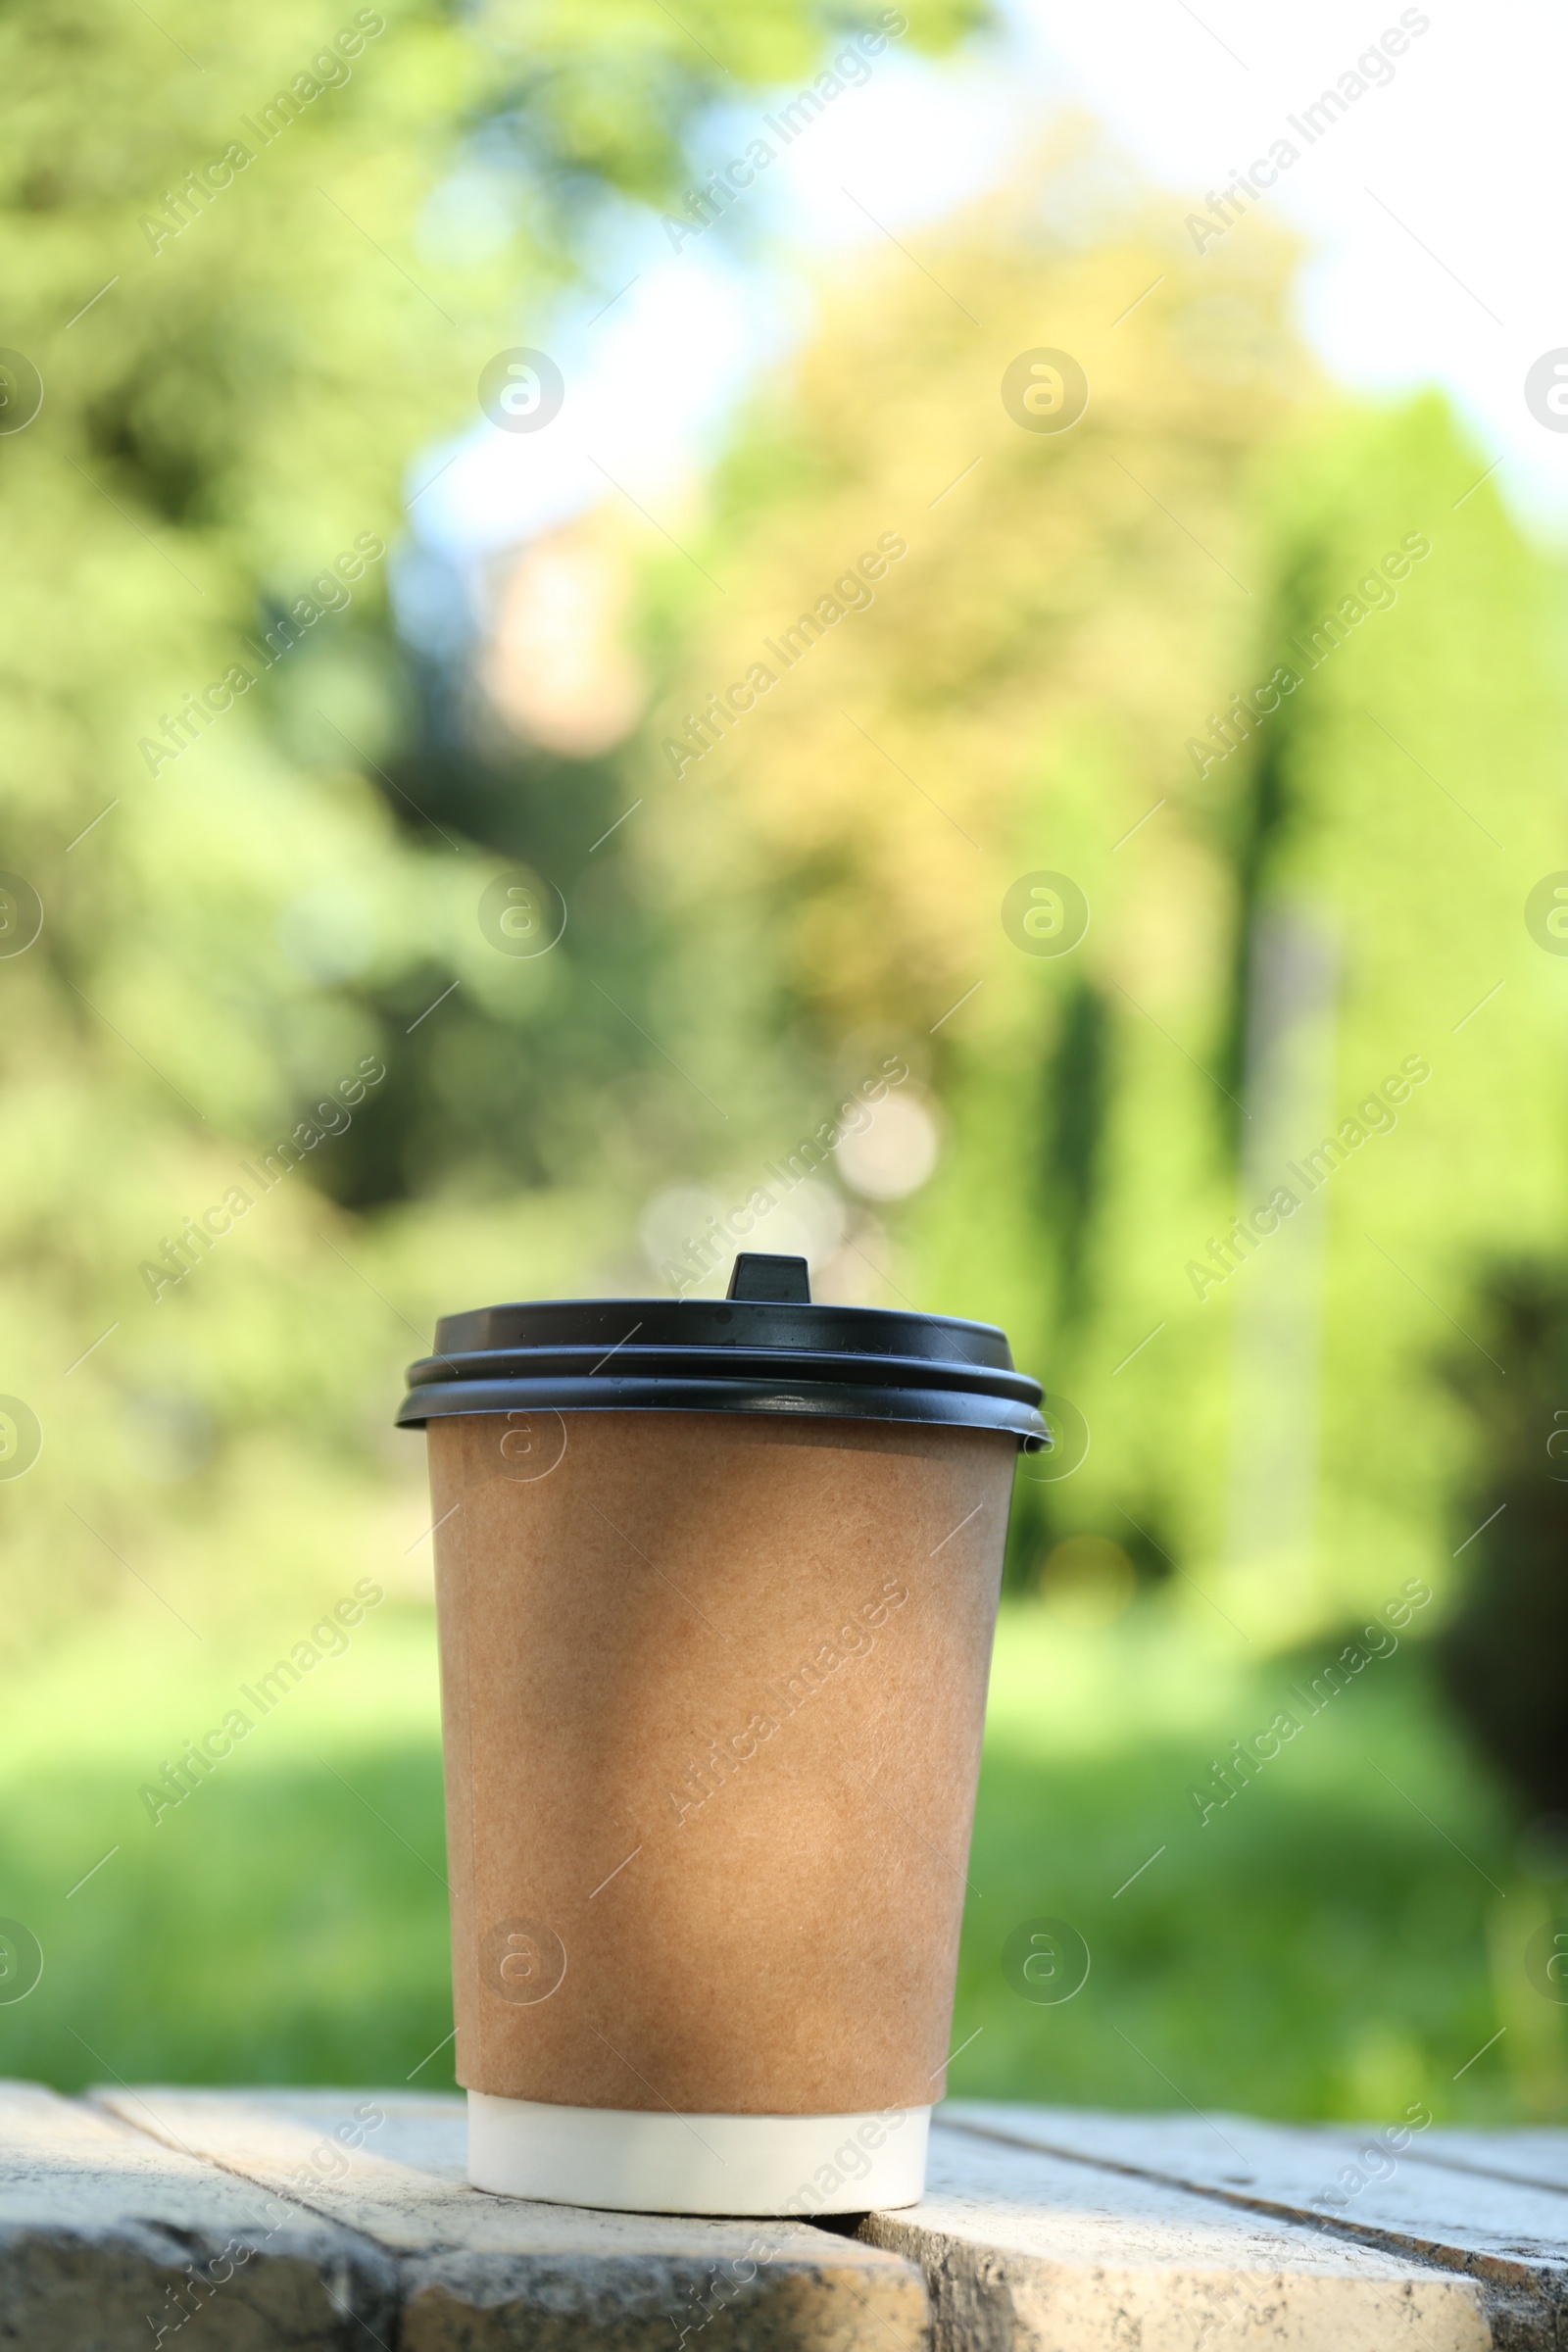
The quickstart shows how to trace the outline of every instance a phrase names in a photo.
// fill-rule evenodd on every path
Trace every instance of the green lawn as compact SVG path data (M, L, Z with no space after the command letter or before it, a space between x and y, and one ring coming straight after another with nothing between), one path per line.
M1568 2114L1563 2010L1540 1998L1524 1974L1523 1943L1548 1912L1548 1891L1517 1872L1513 1822L1435 1698L1425 1655L1413 1644L1366 1667L1233 1801L1201 1822L1188 1790L1236 1739L1250 1739L1334 1652L1253 1663L1173 1633L1152 1608L1099 1636L1068 1632L1036 1607L1009 1615L998 1649L953 2046L983 2028L952 2072L956 2093L1137 2107L1228 2106L1286 2116L1394 2116L1421 2098L1440 2116L1484 2121ZM1093 1959L1084 1988L1060 2006L1037 2005L1011 1990L998 1962L1008 1930L1032 1916L1064 1918L1087 1941Z
M1568 2108L1565 2015L1530 1989L1520 1953L1549 1895L1515 1868L1510 1819L1436 1704L1418 1648L1373 1664L1235 1802L1200 1826L1187 1789L1212 1758L1270 1719L1298 1665L1219 1646L1156 1598L1099 1633L1057 1623L1036 1602L1008 1606L999 1642L955 2028L954 2092L1145 2107L1225 2104L1287 2115L1396 2115L1417 2098L1446 2118L1562 2117ZM157 1633L105 1635L6 1692L0 1758L11 1797L0 1833L0 1914L24 1920L44 1947L44 1978L27 2000L0 2006L0 2070L74 2087L101 2079L452 2083L438 1737L431 1612L388 1601L360 1627L347 1656L325 1660L183 1806L153 1826L136 1790L274 1654L272 1630L194 1669ZM1089 1980L1070 2001L1040 2006L1010 1989L1000 1957L1010 1930L1038 1916L1067 1920L1090 1946Z

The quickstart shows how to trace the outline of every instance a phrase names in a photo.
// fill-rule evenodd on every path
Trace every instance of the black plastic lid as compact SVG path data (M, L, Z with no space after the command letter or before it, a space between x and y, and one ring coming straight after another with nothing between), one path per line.
M988 1429L1011 1435L1031 1453L1051 1446L1039 1382L1014 1370L1005 1335L993 1325L920 1314L813 1303L804 1259L744 1252L736 1258L727 1299L582 1299L503 1304L442 1317L436 1326L436 1352L409 1367L409 1391L395 1418L404 1427L450 1415L558 1410L697 1410L875 1420Z

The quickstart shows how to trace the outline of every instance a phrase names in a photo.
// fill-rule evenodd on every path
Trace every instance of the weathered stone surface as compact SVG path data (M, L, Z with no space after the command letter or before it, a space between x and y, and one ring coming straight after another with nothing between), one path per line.
M296 2194L339 2227L374 2242L398 2261L405 2298L400 2352L671 2352L683 2342L713 2352L917 2352L928 2335L926 2293L918 2271L898 2256L800 2224L608 2214L481 2194L465 2183L465 2102L407 2093L301 2091L211 2092L182 2089L98 2093L102 2105L265 2188Z
M399 2281L387 2254L286 2195L269 2195L143 2130L31 2084L0 2083L0 2343L34 2352L147 2352L176 2337L183 2352L346 2352L393 2330Z
M855 2235L791 2224L602 2214L483 2195L466 2185L463 2102L395 2092L116 2090L81 2105L23 2084L0 2087L0 2344L31 2352L127 2352L172 2342L209 2352L923 2352L935 2322L936 2352L1558 2352L1568 2343L1568 2133L1424 2132L1399 2148L1384 2131L1278 2127L1234 2117L1143 2117L967 2104L945 2110L933 2133L930 2189L919 2207L871 2215Z
M1478 2284L1404 2257L1350 2244L1316 2228L1250 2215L1166 2182L1044 2154L939 2123L933 2133L928 2191L918 2207L870 2215L860 2230L870 2241L907 2254L925 2269L935 2304L937 2352L1258 2352L1265 2344L1274 2352L1485 2352L1490 2335Z
M1544 2129L1478 2131L1439 2128L1413 2141L1409 2153L1418 2160L1523 2184L1544 2187L1568 2194L1568 2131Z
M1240 2208L1312 2226L1475 2278L1481 2286L1494 2338L1500 2345L1554 2346L1568 2336L1568 2209L1560 2192L1532 2184L1548 2159L1549 2134L1432 2133L1412 2133L1401 2148L1398 2128L1286 2127L1229 2114L1137 2116L966 2102L948 2110L949 2128L983 2134L992 2144L1028 2145L1142 2178L1181 2184ZM1514 2138L1528 2144L1511 2179L1455 2166L1455 2147L1490 2148L1496 2163Z

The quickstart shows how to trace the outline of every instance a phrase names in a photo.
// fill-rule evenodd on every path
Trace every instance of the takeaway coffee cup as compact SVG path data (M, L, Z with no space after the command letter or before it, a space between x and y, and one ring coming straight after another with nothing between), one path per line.
M469 2095L469 2180L490 2191L612 2209L747 2215L829 2213L914 2202L922 2191L929 2108L942 2093L985 1692L1015 1454L1049 1443L1038 1383L1014 1371L1004 1334L984 1324L810 1302L804 1260L742 1254L726 1300L570 1300L502 1305L441 1319L434 1354L413 1366L399 1421L427 1428L437 1560L458 2073Z

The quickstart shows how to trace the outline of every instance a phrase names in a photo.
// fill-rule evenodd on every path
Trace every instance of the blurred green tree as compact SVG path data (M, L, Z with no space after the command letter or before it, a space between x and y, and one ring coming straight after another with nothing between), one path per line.
M178 1L110 22L72 1L0 27L11 124L0 202L7 294L0 479L9 560L0 589L6 884L0 1278L8 1338L0 1385L21 1403L5 1503L12 1586L6 1640L146 1582L184 1619L359 1563L383 1467L369 1431L388 1406L387 1352L422 1343L438 1298L576 1276L608 1223L616 1171L590 1165L585 1101L654 1054L591 990L580 953L636 956L635 922L612 882L557 959L497 956L475 919L480 895L507 858L537 853L554 803L580 786L578 828L612 797L602 772L550 777L432 743L385 608L411 456L474 419L478 370L584 276L616 205L678 202L688 140L720 94L812 72L837 26L791 0L733 15L700 0L681 15L636 5L344 8L337 23L292 0L263 13ZM393 1204L373 1283L325 1200ZM430 234L456 181L490 225L477 241ZM969 13L935 0L911 8L915 43L951 40Z
M1435 397L1374 413L1328 395L1287 322L1292 253L1257 221L1198 263L1158 208L1102 197L1090 142L1056 152L1014 194L918 241L918 259L858 260L853 286L824 292L821 331L728 470L726 595L651 719L644 774L671 815L648 840L662 894L687 909L688 1033L697 1042L737 1004L797 1056L802 1100L887 1042L907 1058L948 1140L943 1167L905 1206L862 1199L834 1275L994 1319L1089 1425L1085 1459L1024 1466L1012 1572L1029 1581L1054 1538L1083 1531L1115 1540L1148 1574L1198 1565L1212 1607L1283 1642L1366 1606L1446 1560L1450 1459L1463 1434L1429 1360L1480 1258L1517 1234L1543 1246L1560 1229L1563 1090L1551 1081L1559 967L1529 943L1519 909L1551 856L1552 575L1507 521L1476 454ZM1007 368L1042 348L1070 354L1088 375L1088 407L1069 430L1036 431L1006 404ZM1088 930L1030 936L1006 894L1062 873L1088 901ZM862 590L854 567L892 534L902 552Z
M705 918L687 926L693 1035L738 993L814 1078L897 1045L948 1140L944 1165L908 1207L862 1200L850 1230L865 1289L1004 1323L1020 1360L1088 1408L1096 1438L1077 1481L1020 1479L1014 1544L1032 1575L1049 1531L1088 1526L1133 1546L1151 1569L1208 1536L1206 1495L1223 1486L1227 1320L1219 1308L1165 1334L1154 1379L1132 1367L1136 1432L1119 1439L1083 1384L1108 1375L1159 1316L1145 1304L1229 1209L1235 1153L1218 1067L1240 894L1231 829L1244 760L1197 770L1183 743L1254 675L1270 546L1258 497L1270 452L1296 443L1326 398L1285 320L1292 251L1261 234L1198 263L1152 204L1102 196L1102 155L1088 132L1070 133L1016 190L918 243L919 262L862 258L788 385L729 469L728 595L651 725L647 775L673 814L650 843L664 893ZM1040 347L1068 352L1088 374L1088 409L1067 430L1035 432L1001 395L1007 368ZM1067 874L1090 905L1087 934L1033 937L1003 909L1008 891L1037 874ZM682 716L760 659L779 677L719 745L684 760ZM850 608L800 654L784 633L836 598ZM891 542L903 549L871 589L854 585L857 559Z

